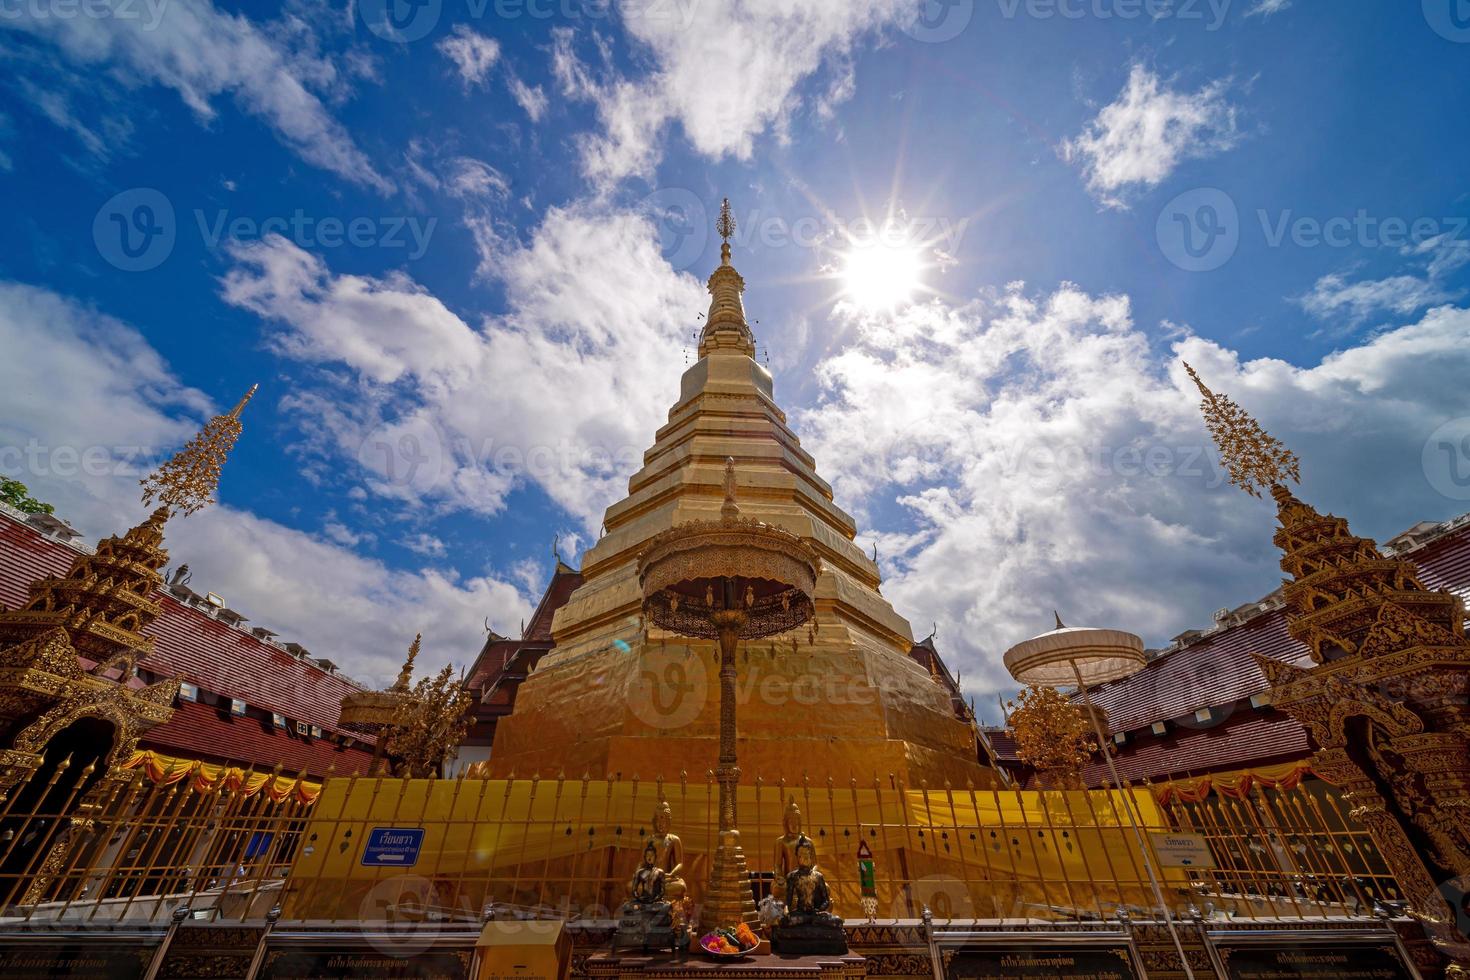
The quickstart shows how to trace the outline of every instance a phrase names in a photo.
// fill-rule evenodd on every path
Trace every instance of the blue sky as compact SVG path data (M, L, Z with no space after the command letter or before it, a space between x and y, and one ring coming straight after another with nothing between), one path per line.
M1467 135L1455 111L1470 94L1470 31L1452 0L1383 4L1282 0L1034 0L799 2L457 0L259 3L20 0L0 7L0 320L0 464L94 538L136 517L137 457L164 454L255 380L262 384L215 510L176 524L169 541L205 585L254 618L373 681L386 677L417 629L435 661L472 657L485 622L514 633L548 575L554 536L569 558L588 543L673 399L719 244L709 229L722 195L735 205L737 261L783 407L884 563L886 593L924 636L932 623L976 694L1004 685L998 653L1046 625L1050 612L1134 629L1154 644L1275 586L1270 508L1218 483L1179 356L1244 404L1304 457L1304 496L1377 537L1470 510L1459 468L1466 435ZM917 266L875 298L844 274L880 240L875 269Z

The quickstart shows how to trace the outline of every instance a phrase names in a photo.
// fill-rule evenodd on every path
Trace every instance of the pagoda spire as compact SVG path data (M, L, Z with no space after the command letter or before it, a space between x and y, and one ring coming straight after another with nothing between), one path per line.
M746 322L742 299L744 281L732 264L730 240L737 227L728 198L724 198L715 229L722 239L720 264L707 280L707 289L712 297L700 341L698 354L702 358L713 349L732 349L750 356L755 354L754 338Z
M1231 482L1253 496L1260 496L1260 488L1270 488L1280 502L1276 489L1286 481L1300 482L1299 458L1281 442L1268 434L1253 418L1232 400L1209 389L1188 362L1183 362L1185 369L1202 394L1201 409L1207 426L1219 450L1222 462L1226 465Z
M242 430L240 414L258 389L258 384L252 386L229 413L215 417L178 453L141 481L143 503L148 506L158 500L164 519L176 512L191 514L212 502L218 486L222 466Z

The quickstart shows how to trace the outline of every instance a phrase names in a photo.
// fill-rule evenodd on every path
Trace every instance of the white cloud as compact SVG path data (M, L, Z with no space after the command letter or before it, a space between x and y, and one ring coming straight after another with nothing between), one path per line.
M692 318L707 302L696 279L673 271L658 252L656 231L641 215L553 208L525 246L505 243L494 270L504 285L508 312L473 326L401 273L380 278L333 274L321 260L278 238L235 247L236 264L223 281L224 298L268 320L268 343L290 358L349 370L352 379L338 391L296 394L287 407L311 419L316 441L304 448L307 454L345 456L362 464L375 494L495 514L517 484L538 483L553 500L594 530L606 505L619 496L677 392L679 354Z
M426 557L441 558L447 554L447 547L441 539L427 532L418 532L400 540L399 545L419 555ZM513 567L512 572L514 577L517 573Z
M1124 208L1129 191L1158 185L1185 159L1206 157L1230 149L1238 142L1237 109L1226 100L1229 81L1219 79L1194 92L1176 91L1145 66L1134 63L1126 85L1116 101L1104 107L1081 135L1061 145L1065 159L1081 164L1089 191L1106 207Z
M1246 12L1246 16L1261 16L1268 17L1290 7L1292 0L1259 0Z
M512 73L508 80L508 85L514 99L527 115L533 123L539 123L548 108L548 99L541 86L530 86Z
M0 359L0 471L19 477L92 539L123 530L145 516L136 485L141 475L129 447L152 447L153 453L174 451L215 409L200 392L182 385L154 349L132 328L41 288L0 283L0 346L25 356ZM336 662L361 680L384 683L394 676L413 632L424 629L429 664L468 663L479 651L483 617L510 623L527 614L528 603L511 583L492 577L459 577L441 570L402 572L351 552L338 541L297 530L232 506L219 506L169 522L166 543L174 563L189 562L197 585L223 595L231 606ZM244 440L270 439L246 415ZM222 480L227 488L238 459L227 466Z
M1331 333L1346 333L1377 316L1390 315L1404 317L1429 306L1459 298L1465 291L1445 284L1445 277L1470 262L1470 243L1447 232L1402 249L1401 253L1423 267L1423 273L1402 273L1380 279L1351 280L1347 272L1332 273L1319 278L1310 291L1294 299L1307 312L1318 319L1336 324Z
M1048 629L1053 606L1072 624L1120 625L1156 645L1207 619L1209 610L1257 599L1279 583L1271 506L1222 485L1194 391L1177 362L1186 357L1217 390L1228 392L1304 457L1305 498L1350 517L1361 534L1393 534L1417 520L1451 517L1462 506L1433 494L1419 466L1422 443L1443 420L1463 414L1457 379L1470 369L1470 311L1445 309L1304 369L1271 358L1242 363L1233 352L1185 332L1161 350L1133 322L1127 297L1090 295L1066 284L1049 295L1034 296L1018 286L955 307L936 301L889 318L860 318L840 310L854 342L817 368L824 392L817 406L794 414L797 429L844 506L858 505L862 538L877 537L885 569L884 593L913 623L939 622L942 645L977 693L1011 686L998 659L1007 646Z
M500 45L495 39L479 33L463 24L455 25L452 35L442 38L436 45L437 50L453 63L466 90L476 86L483 87L490 71L500 57Z
M70 60L87 69L95 83L102 70L126 86L157 84L174 90L205 124L216 119L215 97L230 94L242 110L263 120L287 146L309 163L386 194L391 189L338 121L333 118L316 92L328 91L339 97L344 90L344 77L333 62L315 53L315 36L301 21L289 18L266 31L242 15L220 11L208 0L187 3L133 4L129 8L158 18L143 29L134 16L61 16L30 3L19 8L20 16L0 18L0 27L26 31L55 43Z
M571 31L563 28L554 34L553 67L564 95L594 102L602 130L579 140L584 173L600 184L651 173L660 158L663 130L674 120L697 151L713 158L750 158L755 138L800 109L805 101L801 84L832 64L837 76L815 100L818 112L829 117L835 104L851 96L854 86L846 57L863 38L912 17L912 4L904 0L853 0L838 4L823 0L749 0L720 4L669 5L665 16L653 15L653 9L624 17L625 30L651 55L653 67L643 78L628 79L604 65L597 72L575 55Z

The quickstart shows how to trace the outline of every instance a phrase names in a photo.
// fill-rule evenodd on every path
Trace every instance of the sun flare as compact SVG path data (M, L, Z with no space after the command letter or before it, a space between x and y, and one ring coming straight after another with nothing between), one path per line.
M868 243L855 243L843 254L840 273L843 296L859 307L868 310L892 310L905 303L921 288L923 267L920 248L912 244L876 241Z

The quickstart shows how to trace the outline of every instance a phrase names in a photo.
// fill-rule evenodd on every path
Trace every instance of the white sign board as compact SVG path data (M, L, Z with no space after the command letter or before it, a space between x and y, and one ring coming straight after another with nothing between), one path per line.
M1181 868L1214 868L1216 865L1207 840L1203 835L1186 833L1170 833L1154 832L1149 835L1161 866Z

